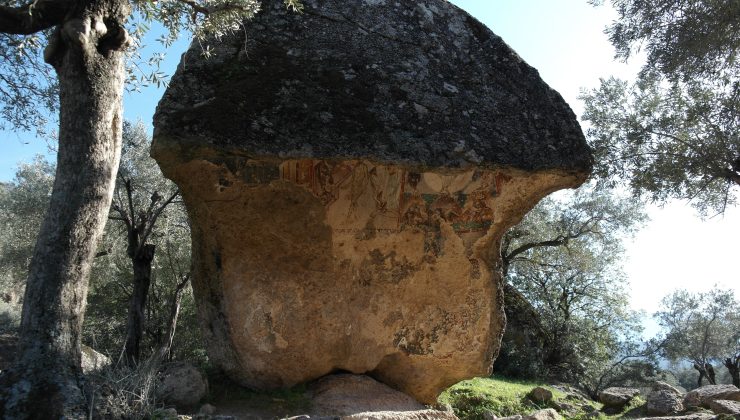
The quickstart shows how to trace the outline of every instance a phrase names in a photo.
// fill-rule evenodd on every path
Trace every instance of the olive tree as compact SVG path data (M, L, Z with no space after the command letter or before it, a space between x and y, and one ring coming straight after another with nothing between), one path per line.
M25 284L28 269L39 228L48 204L54 178L55 166L40 156L36 156L32 162L20 164L11 183L5 184L0 191L0 271L2 278L0 285L0 291L3 299L9 303L15 303L19 301Z
M661 303L661 309L653 315L665 331L662 347L664 356L671 361L688 361L698 373L697 385L701 386L705 378L711 385L717 383L713 364L724 363L737 387L740 382L738 375L738 360L740 360L740 314L739 303L732 290L723 290L716 287L706 292L694 293L684 290L678 290L665 297Z
M515 227L508 232L502 243L503 270L507 284L505 291L508 325L502 344L501 357L493 369L503 373L535 376L535 372L578 384L596 393L625 371L626 365L635 366L635 360L645 352L636 343L633 332L639 330L638 315L629 310L625 278L621 270L622 240L636 230L645 218L638 201L618 197L609 191L584 187L568 199L544 199Z
M126 75L125 68L126 50L135 44L130 34L138 34L143 26L129 30L126 25L159 21L174 35L190 30L200 37L232 30L257 10L259 2L252 0L180 0L161 2L145 0L35 0L27 3L16 0L0 0L0 31L3 54L19 57L16 61L4 62L3 87L12 86L39 97L31 103L12 103L12 97L2 96L3 106L18 106L16 113L51 102L58 107L59 117L57 169L48 212L42 224L31 262L24 298L19 357L12 368L4 372L0 378L0 416L22 418L33 415L49 418L82 416L86 409L80 363L80 335L91 263L110 208L120 153L122 129L122 97ZM53 80L36 86L58 87L58 102L43 95L44 90L30 90L34 82L22 77L32 68L44 69Z
M737 64L737 54L740 47L740 7L736 0L609 0L620 16L607 30L618 59L629 60L638 51L645 51L646 62L634 83L614 78L602 79L600 87L581 93L585 104L583 119L589 123L588 138L595 152L595 175L604 183L613 185L626 183L637 195L645 195L660 203L672 198L691 200L700 213L721 212L729 205L736 203L740 177L740 68ZM594 4L601 4L603 0L590 0Z

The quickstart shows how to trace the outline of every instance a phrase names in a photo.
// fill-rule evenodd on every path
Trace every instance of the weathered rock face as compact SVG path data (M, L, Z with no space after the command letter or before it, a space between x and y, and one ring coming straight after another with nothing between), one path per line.
M740 401L740 389L730 384L721 384L719 385L706 385L688 392L684 397L684 401L683 402L685 407L696 407L701 406L707 408L709 408L710 401L717 400L725 400Z
M599 401L607 407L621 408L628 404L635 396L639 395L639 390L634 388L612 387L600 391L599 395Z
M653 386L647 397L646 406L648 414L655 415L667 415L677 413L683 411L683 396L679 390L669 384L658 381Z
M208 61L201 59L199 46L187 53L157 111L152 152L167 176L179 184L192 221L194 274L193 285L211 359L242 384L260 389L291 386L339 370L370 375L425 402L433 402L442 389L464 378L487 374L498 349L504 324L498 254L501 235L547 193L580 184L590 169L591 156L573 114L557 93L497 37L472 18L445 1L374 1L306 0L304 15L286 11L282 1L264 2L265 10L247 25L247 33L213 44L214 56Z
M324 377L311 386L310 390L313 404L313 411L325 416L343 416L368 412L390 411L397 412L418 411L427 408L411 397L363 375L338 374Z

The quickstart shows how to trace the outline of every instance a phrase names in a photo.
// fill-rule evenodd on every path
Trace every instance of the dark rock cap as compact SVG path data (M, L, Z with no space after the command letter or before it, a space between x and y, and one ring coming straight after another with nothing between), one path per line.
M281 0L263 1L263 11L233 35L210 43L212 58L202 58L202 47L195 42L186 53L155 114L155 140L152 153L163 163L171 156L181 161L203 156L203 149L219 155L234 155L255 158L359 158L427 167L511 167L530 171L556 169L581 173L590 172L592 157L575 115L559 94L542 81L537 71L526 63L496 35L464 11L443 0L304 0L304 14L288 11Z

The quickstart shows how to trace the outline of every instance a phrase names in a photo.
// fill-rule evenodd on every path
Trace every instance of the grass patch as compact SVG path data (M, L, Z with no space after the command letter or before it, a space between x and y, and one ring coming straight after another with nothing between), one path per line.
M574 398L559 390L541 383L530 381L523 381L495 377L491 378L477 378L460 382L442 393L438 400L440 404L449 404L461 420L484 420L486 413L492 413L499 417L518 415L527 415L537 410L548 408L555 408L563 418L577 420L603 420L639 418L645 416L645 401L640 397L633 399L631 403L618 413L607 414L602 411L603 405L597 402L583 399L579 397ZM553 400L548 403L537 403L529 399L527 395L538 385L550 390L553 394ZM592 412L586 409L586 405L593 407Z
M523 414L540 409L549 408L548 404L538 404L528 399L527 395L533 388L544 385L534 382L512 380L511 379L493 378L479 378L463 381L446 390L439 398L439 403L451 405L461 420L482 420L486 412L491 412L500 417ZM552 391L555 399L564 398L563 393L550 387L544 387Z

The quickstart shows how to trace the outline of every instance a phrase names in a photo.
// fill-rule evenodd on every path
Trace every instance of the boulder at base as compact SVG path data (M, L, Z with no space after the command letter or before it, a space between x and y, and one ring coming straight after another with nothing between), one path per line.
M714 413L719 414L728 414L737 416L740 415L740 402L736 401L728 400L714 400L709 402L709 407Z
M331 415L340 416L369 412L392 411L396 412L424 410L425 407L409 396L391 388L365 375L338 374L324 377L319 380L310 387L311 398L313 403L313 411L327 416Z
M204 373L195 366L187 362L172 362L163 367L159 375L159 381L156 388L156 394L158 399L169 405L173 405L179 408L187 408L191 409L197 406L202 398L208 393L208 382Z
M665 415L674 414L683 411L683 396L679 390L669 384L662 382L656 382L647 397L646 406L648 414L655 415Z
M209 44L211 58L204 59L198 42L186 54L157 110L152 152L166 175L178 184L189 211L193 236L194 290L210 360L243 386L259 389L288 387L338 371L369 375L422 401L431 404L442 390L465 378L488 375L499 346L504 325L498 245L503 234L543 197L556 190L581 185L591 168L591 155L575 117L568 105L496 35L464 12L444 0L349 1L339 0L305 0L303 14L287 11L282 0L262 1L263 11L232 36Z
M628 404L635 396L639 395L639 390L634 388L611 387L606 389L605 389L599 393L599 401L607 407L620 409Z
M687 407L697 407L699 406L709 408L709 402L716 400L725 400L740 401L740 389L733 385L729 384L723 384L719 385L707 385L690 391L685 395L683 403Z

